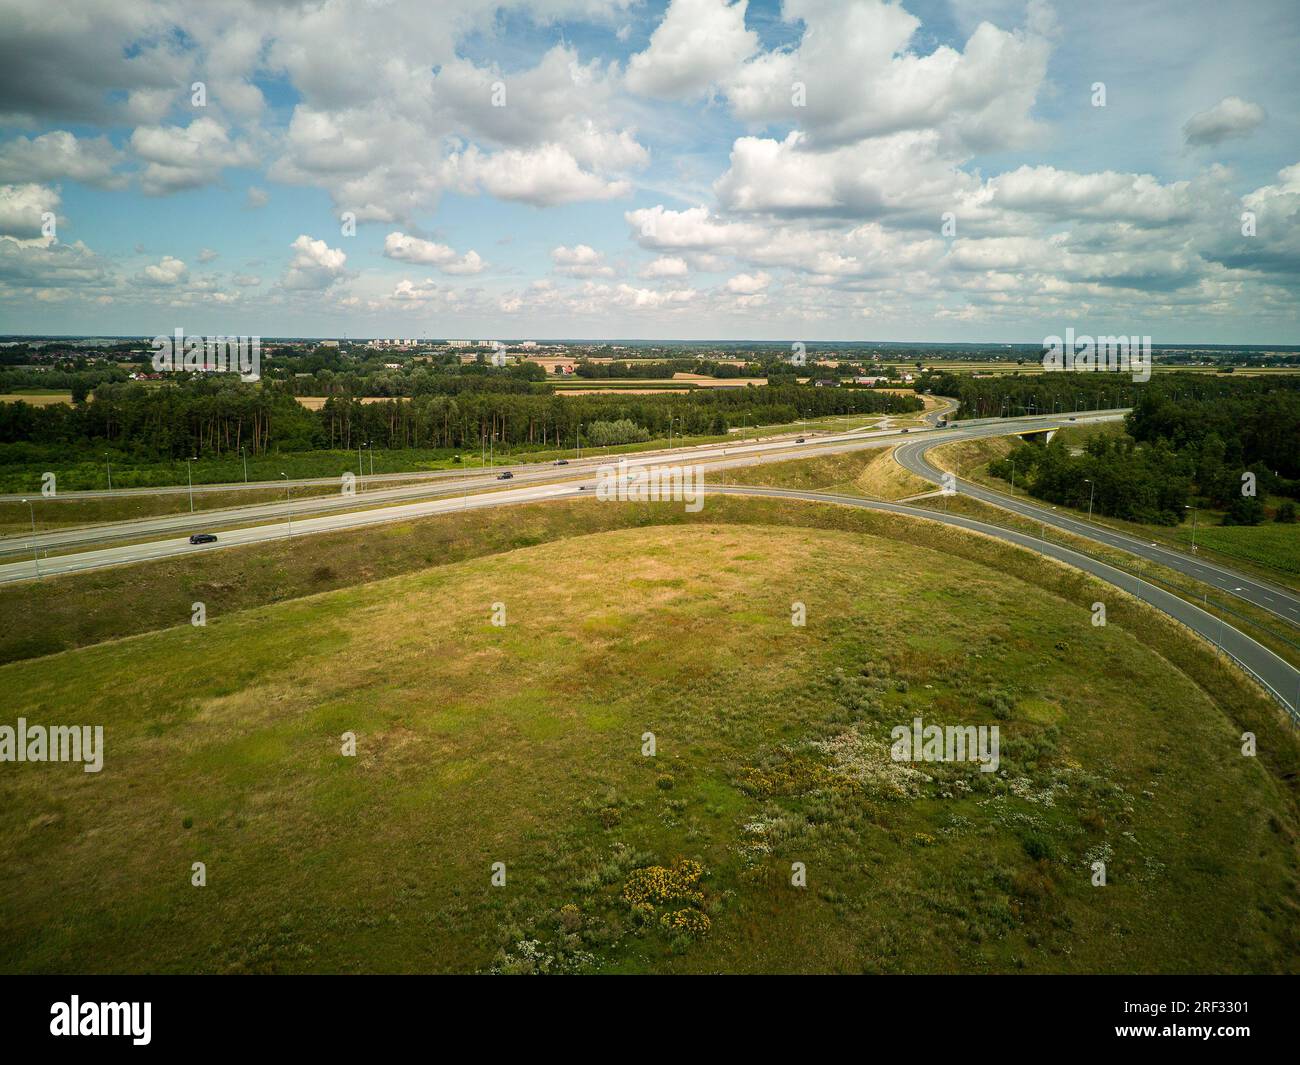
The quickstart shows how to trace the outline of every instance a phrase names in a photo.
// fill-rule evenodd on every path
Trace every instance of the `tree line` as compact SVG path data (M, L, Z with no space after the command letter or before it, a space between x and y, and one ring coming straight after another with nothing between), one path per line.
M199 378L153 386L135 382L101 384L86 400L70 405L33 406L22 402L0 404L0 457L20 461L38 447L42 455L77 454L88 445L105 446L143 460L237 453L241 447L251 453L354 447L476 449L486 440L499 447L569 447L577 443L580 426L629 421L652 437L672 435L722 435L733 427L777 424L836 414L867 413L903 414L921 409L922 401L911 395L790 385L698 390L668 394L562 396L517 377L460 375L443 379L436 392L370 402L349 394L330 395L319 410L307 410L281 382L242 383L228 378Z

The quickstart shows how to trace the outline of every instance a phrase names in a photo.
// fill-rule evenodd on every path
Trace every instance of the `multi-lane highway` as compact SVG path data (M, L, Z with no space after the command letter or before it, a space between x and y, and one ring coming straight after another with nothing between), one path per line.
M282 504L265 504L197 515L184 514L46 534L46 542L72 547L78 534L104 536L120 544L39 559L40 578L262 543L292 535L301 537L466 510L594 496L596 469L616 460L603 457L560 467L515 466L515 480L504 483L484 476L444 478L438 483L383 489L355 497L303 499L296 515ZM1294 717L1300 716L1300 671L1226 621L1132 574L1057 543L967 517L891 503L825 493L709 483L705 492L795 499L866 508L966 528L1053 557L1119 587L1172 616L1219 647L1255 676ZM1080 422L1118 418L1122 411L1082 414L986 420L938 429L915 429L916 439L900 430L862 431L731 445L681 448L668 453L675 464L701 465L711 481L727 469L789 459L899 445L894 455L905 468L939 485L943 474L925 457L930 448L946 442L1057 426L1070 416ZM961 480L958 490L1058 529L1149 559L1252 603L1293 624L1300 618L1300 600L1293 594L1197 558ZM186 534L121 545L120 541L193 528L197 524L209 528L216 522L254 522L246 527L224 530L215 544L191 545ZM38 578L35 559L0 564L0 583ZM629 472L665 461L666 454L623 455Z
M486 491L496 503L531 502L538 497L524 489L590 477L599 467L625 461L629 470L666 463L701 465L710 478L727 469L814 455L826 455L891 446L910 439L909 433L927 433L946 438L954 429L859 430L805 437L684 447L669 451L589 458L562 466L532 464L508 468L513 475L510 481L498 481L496 473L468 475L353 494L336 493L192 513L188 512L0 538L0 553L16 560L0 567L0 583L35 577L38 563L43 576L168 556L190 548L187 535L198 531L219 531L218 549L286 535L291 520L295 534L336 530L456 510ZM1023 429L1052 423L1050 419L1030 418L1013 421ZM312 481L316 487L338 481ZM77 552L48 556L47 552ZM1108 417L1102 413L1086 417Z

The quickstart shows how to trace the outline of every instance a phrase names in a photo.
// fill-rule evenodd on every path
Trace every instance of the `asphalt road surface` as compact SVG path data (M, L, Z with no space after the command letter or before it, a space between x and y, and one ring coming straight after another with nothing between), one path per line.
M1139 577L1056 543L959 515L919 509L905 505L816 492L757 487L705 485L704 492L793 499L857 507L939 522L979 532L1062 561L1118 587L1168 614L1219 648L1252 674L1287 710L1294 720L1300 721L1300 672L1267 648L1218 617ZM304 536L453 512L551 500L594 497L594 480L527 485L506 490L383 506L368 510L317 516L225 532L216 544L192 546L186 537L122 546L53 557L41 562L43 577L260 543L292 535ZM0 582L34 578L36 565L31 561L0 566ZM724 465L745 465L772 459L767 455L739 454ZM864 445L840 442L832 446L846 451ZM951 432L937 431L935 441L957 438Z
M311 520L316 516L379 507L399 518L459 509L458 497L487 491L504 497L502 502L533 501L533 496L517 497L512 491L527 485L553 484L591 475L596 469L625 461L629 469L664 463L702 465L709 475L727 469L812 455L825 455L892 446L910 439L909 433L934 435L949 440L957 429L894 429L829 434L764 441L680 448L667 453L642 453L586 459L563 466L536 464L514 467L511 481L499 481L495 474L464 475L394 488L306 497L192 513L186 512L29 534L20 533L0 538L0 557L8 556L16 561L0 567L0 583L36 576L34 554L40 554L41 573L50 574L164 557L148 553L156 544L134 542L119 550L78 550L125 543L183 536L198 532L219 532L221 545L257 542L245 535L253 530L230 527L290 521L302 531L329 531L372 523L374 518L321 524ZM1057 423L1052 417L1002 419L997 425L1003 433ZM410 502L441 498L450 502L447 507L411 512L404 505ZM46 553L79 551L76 556L44 557ZM1079 416L1085 420L1111 416L1103 414Z

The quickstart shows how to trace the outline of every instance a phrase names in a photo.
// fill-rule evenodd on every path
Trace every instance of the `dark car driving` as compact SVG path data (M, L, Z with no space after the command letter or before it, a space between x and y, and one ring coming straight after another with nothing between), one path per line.
M215 534L204 533L190 535L189 542L192 544L204 544L217 542L218 538Z
M506 471L498 475L497 479L502 480L513 479L514 475L512 471Z

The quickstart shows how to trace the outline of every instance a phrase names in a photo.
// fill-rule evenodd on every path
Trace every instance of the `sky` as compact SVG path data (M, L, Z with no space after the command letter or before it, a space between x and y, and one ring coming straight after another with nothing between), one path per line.
M1036 343L1051 334L1145 334L1156 343L1300 344L1300 6L1293 0L1088 0L902 0L531 0L512 4L464 0L0 0L0 333L147 335L163 333L481 339L597 338Z

